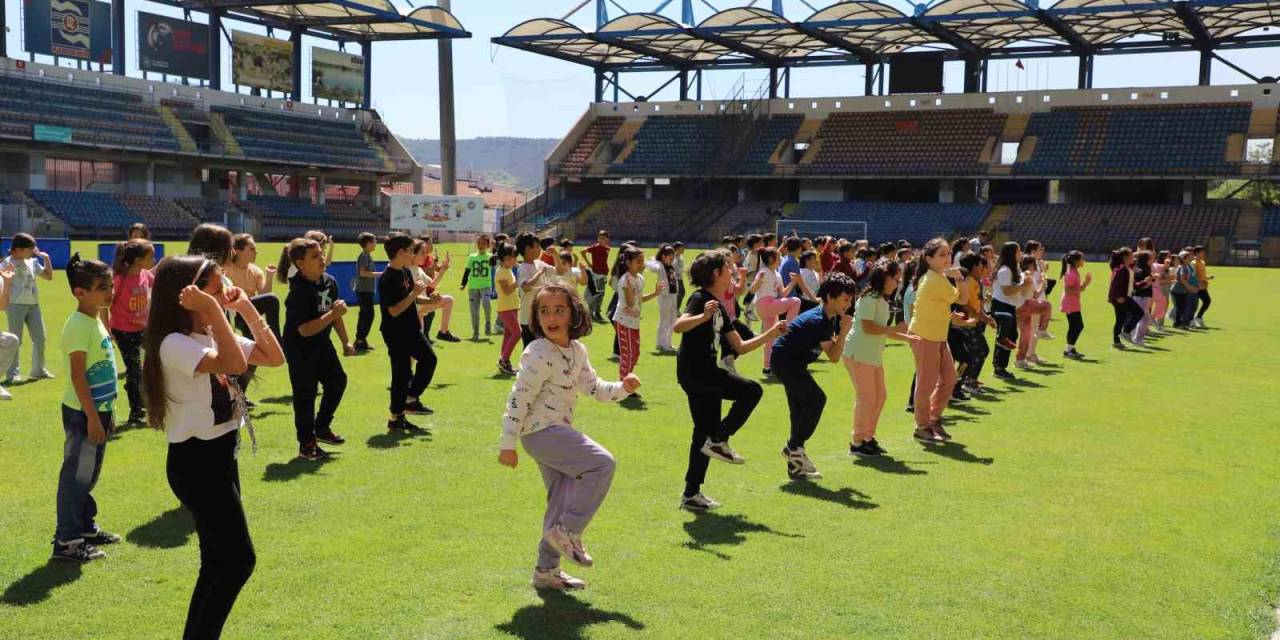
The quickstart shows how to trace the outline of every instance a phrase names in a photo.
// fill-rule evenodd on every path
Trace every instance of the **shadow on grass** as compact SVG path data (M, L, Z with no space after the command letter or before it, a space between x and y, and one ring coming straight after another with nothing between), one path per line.
M830 489L816 483L804 481L793 481L780 486L781 491L790 494L817 499L853 509L863 510L878 508L879 505L869 500L870 496L854 489L847 487L836 489Z
M619 402L619 406L632 411L638 411L646 409L647 405L642 398L635 395L631 395Z
M390 449L409 445L405 442L420 439L429 442L432 438L432 432L428 429L423 428L417 431L407 431L401 430L389 431L371 436L367 441L367 446L374 449Z
M1044 385L1034 381L1022 378L1011 380L1005 380L1006 384L1016 388L1044 388Z
M984 465L990 465L994 463L994 458L986 457L978 457L968 451L966 445L954 442L947 442L949 443L925 445L923 451L960 462L969 463L974 463Z
M264 468L263 480L269 482L275 482L290 481L298 478L303 475L315 474L325 465L336 460L336 458L331 458L327 460L307 460L298 456L286 463L270 463ZM338 456L340 452L330 451L330 456Z
M260 404L265 403L269 404L292 405L292 395L281 395L283 396L278 396L259 398L256 402Z
M137 527L125 535L129 543L144 547L163 549L175 548L187 545L194 531L194 522L190 513L185 507L177 506L157 516L152 520Z
M54 589L73 582L81 577L83 566L80 562L60 561L51 559L8 586L0 597L0 603L12 606L26 606L40 603L47 599Z
M599 609L564 592L540 588L537 593L542 600L542 604L523 607L516 611L509 622L494 625L498 631L523 640L580 640L586 637L585 632L588 626L618 622L635 631L645 629L645 624L624 613Z
M870 457L855 457L853 462L854 466L870 468L880 472L898 475L926 475L927 471L911 467L904 461L885 455Z
M964 403L953 401L946 406L948 410L976 416L991 415L990 411Z
M1061 374L1064 371L1060 368L1047 368L1043 365L1036 366L1038 367L1023 370L1024 373L1028 374L1032 374L1040 376L1052 376Z
M753 522L738 514L723 515L712 512L696 513L693 520L687 522L682 526L691 539L682 545L690 549L707 552L723 560L730 560L731 556L710 548L712 546L735 546L746 542L746 533L764 533L789 538L803 538L803 535L779 532L766 525Z

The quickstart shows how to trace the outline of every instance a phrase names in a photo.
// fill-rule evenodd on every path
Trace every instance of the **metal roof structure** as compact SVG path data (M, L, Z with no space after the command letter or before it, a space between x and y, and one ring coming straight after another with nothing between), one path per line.
M403 40L429 40L467 38L472 36L449 10L434 6L421 7L403 15L387 0L154 0L169 6L212 14L217 11L223 18L289 31L302 31L305 35L339 41L356 42Z
M599 72L660 71L684 72L720 68L781 68L849 64L876 64L904 51L935 50L952 59L983 60L987 59L1093 55L1132 52L1200 51L1280 45L1280 30L1268 34L1269 27L1280 27L1280 0L1063 0L1045 9L1033 0L943 0L927 6L918 4L912 16L876 0L851 0L819 9L803 21L793 21L764 8L742 7L722 10L696 24L682 24L656 13L628 13L602 24L591 34L562 19L534 19L519 24L491 42L588 66Z

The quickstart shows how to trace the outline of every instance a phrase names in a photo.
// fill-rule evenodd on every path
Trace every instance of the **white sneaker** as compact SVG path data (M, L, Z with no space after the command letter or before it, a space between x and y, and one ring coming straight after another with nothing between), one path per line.
M1194 323L1194 325L1198 328L1205 328L1206 326L1202 318L1195 318Z
M579 566L589 567L593 565L593 559L586 551L582 543L580 536L569 532L562 525L558 524L544 531L544 539L563 556Z
M693 496L686 497L682 495L679 507L692 512L704 512L714 510L722 506L718 501L701 493L698 493Z
M1025 360L1017 360L1014 365L1016 368L1026 370L1031 368L1030 364Z
M1027 361L1033 364L1040 365L1048 364L1047 362L1041 359L1036 355L1033 354L1028 356Z
M712 459L732 464L740 465L745 463L745 458L740 455L735 451L725 442L715 442L708 438L701 449L702 453Z
M1051 339L1049 340L1055 339L1055 336L1047 330L1041 330L1036 333L1037 337L1044 339Z
M0 401L7 400L12 400L12 394L6 390L3 386L0 386Z
M532 583L535 588L541 588L566 591L584 589L586 585L585 581L569 575L558 567L548 569L535 568Z
M1134 339L1132 342L1135 346L1146 347L1147 345L1144 339Z
M39 372L32 373L28 378L32 380L47 379L54 379L55 375L51 372L46 369Z
M802 448L791 450L784 446L781 451L782 456L787 460L787 467L788 475L794 479L799 479L822 478L821 474Z

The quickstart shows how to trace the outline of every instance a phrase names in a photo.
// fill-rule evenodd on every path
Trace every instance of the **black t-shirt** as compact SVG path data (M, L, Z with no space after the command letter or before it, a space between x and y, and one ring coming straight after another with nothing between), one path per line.
M716 350L717 338L734 331L733 322L722 304L711 319L683 333L677 356L677 377L680 382L691 380L714 372L717 368L717 354ZM684 313L690 315L702 315L707 302L717 299L706 289L700 289L689 296Z
M285 301L286 320L283 332L284 341L291 351L316 349L326 344L331 345L330 336L332 324L310 337L303 337L299 330L301 325L316 319L328 312L340 297L336 280L326 272L318 282L312 282L299 275L289 279L290 288Z
M378 280L379 305L381 310L381 320L380 329L385 339L391 340L414 335L422 330L415 306L411 305L398 316L391 315L389 309L413 294L414 281L411 269L395 269L388 266L382 273Z

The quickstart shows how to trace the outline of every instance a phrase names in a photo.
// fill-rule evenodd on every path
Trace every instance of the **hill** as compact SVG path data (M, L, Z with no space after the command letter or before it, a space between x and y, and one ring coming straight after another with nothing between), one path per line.
M496 137L483 137L458 141L458 176L465 177L471 173L495 183L530 188L540 183L543 178L543 161L558 141L557 139ZM439 140L401 138L420 164L439 164Z

